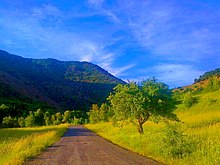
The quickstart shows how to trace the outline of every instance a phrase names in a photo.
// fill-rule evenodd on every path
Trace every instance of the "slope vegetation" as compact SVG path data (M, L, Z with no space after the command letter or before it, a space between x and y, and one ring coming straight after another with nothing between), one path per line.
M30 108L40 107L54 108L58 110L75 109L87 110L91 105L93 103L98 103L103 102L114 86L119 83L124 83L123 81L113 76L98 66L88 62L60 61L53 59L29 59L14 55L8 53L0 50L0 104L14 105L16 110L22 110Z

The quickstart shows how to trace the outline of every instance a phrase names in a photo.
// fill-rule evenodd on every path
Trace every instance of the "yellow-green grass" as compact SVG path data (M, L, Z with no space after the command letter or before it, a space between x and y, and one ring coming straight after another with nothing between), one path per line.
M53 144L60 139L60 137L64 134L68 127L68 125L64 124L63 125L53 126L47 126L28 128L14 128L0 129L0 164L5 164L3 165L12 164L10 165L23 164L26 159L37 155L42 152L45 148Z
M180 124L180 128L192 143L191 142L192 154L185 155L181 158L175 158L167 155L163 153L164 149L165 151L163 137L164 139L164 131L166 127L166 124L162 122L158 124L148 121L144 126L145 135L139 135L135 127L131 124L127 125L123 128L113 127L111 123L107 123L89 124L85 126L107 139L123 147L128 149L139 153L145 156L150 157L166 164L180 164L185 165L189 164L208 165L215 165L220 164L220 91L215 92L197 95L199 102L195 105L189 109L185 108L182 104L178 105L176 113L182 122Z

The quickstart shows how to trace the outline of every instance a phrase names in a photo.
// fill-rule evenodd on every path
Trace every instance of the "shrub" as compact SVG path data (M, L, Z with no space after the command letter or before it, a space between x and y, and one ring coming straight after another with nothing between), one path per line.
M187 92L184 97L183 102L183 103L188 109L192 107L194 104L198 103L198 100L195 96L194 98L191 92Z
M183 133L177 124L174 125L168 124L164 132L164 136L162 140L162 145L163 143L162 150L164 155L170 157L170 156L174 158L182 158L192 153L193 151L193 143L188 136Z
M4 127L17 127L18 126L18 122L16 118L13 118L10 116L6 117L4 117L2 123Z

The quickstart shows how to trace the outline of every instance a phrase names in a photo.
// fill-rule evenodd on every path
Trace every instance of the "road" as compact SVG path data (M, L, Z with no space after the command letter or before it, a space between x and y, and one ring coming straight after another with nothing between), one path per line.
M161 164L151 159L144 157L140 155L124 149L116 145L115 145L100 137L86 128L82 126L73 126L75 127L70 127L61 140L56 143L50 147L44 152L38 156L28 161L24 164L31 165L156 165Z

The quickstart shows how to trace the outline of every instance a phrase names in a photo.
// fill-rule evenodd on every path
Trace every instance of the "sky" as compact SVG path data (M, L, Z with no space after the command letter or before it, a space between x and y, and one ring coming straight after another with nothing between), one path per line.
M126 81L141 81L149 78L154 77L172 87L177 87L192 84L194 79L206 72L220 67L220 0L109 0L4 0L0 0L0 49L27 58L53 58L64 61L87 61L99 65L113 75Z

